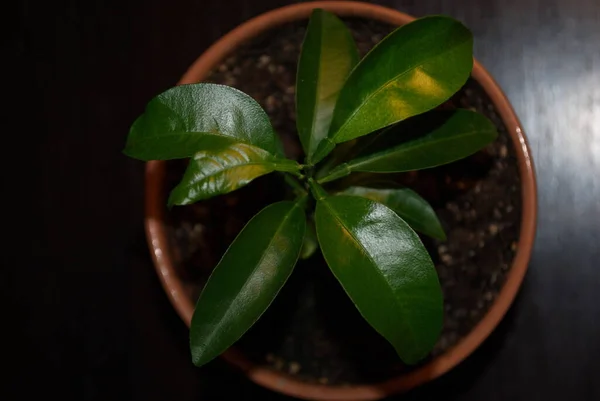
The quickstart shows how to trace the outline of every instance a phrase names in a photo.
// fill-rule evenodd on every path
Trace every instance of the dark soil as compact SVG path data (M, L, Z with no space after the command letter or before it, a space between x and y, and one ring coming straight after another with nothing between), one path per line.
M496 124L499 132L498 140L482 151L464 160L434 169L398 175L397 180L412 188L431 202L449 238L442 242L422 237L434 260L444 292L445 302L445 319L443 332L431 356L442 353L471 331L494 301L505 280L517 247L521 208L520 183L515 153L505 128L488 97L472 79L445 107L471 108L484 114ZM310 382L343 384L380 381L411 369L400 361L391 346L363 320L328 269L318 252L308 260L299 262L292 276L272 306L252 329L239 341L238 346L254 361L291 374ZM169 213L171 233L179 269L189 284L190 296L197 297L204 281L227 247L248 220L268 203L279 200L286 194L279 177L271 175L258 179L239 191L191 206L175 208ZM282 136L288 157L301 158L301 149L296 138L294 102L296 64L305 24L294 24L274 31L240 49L212 74L211 81L237 87L255 98L267 110L276 131ZM378 23L347 19L362 54L383 38L393 28ZM185 167L183 162L169 162L168 189L175 186Z

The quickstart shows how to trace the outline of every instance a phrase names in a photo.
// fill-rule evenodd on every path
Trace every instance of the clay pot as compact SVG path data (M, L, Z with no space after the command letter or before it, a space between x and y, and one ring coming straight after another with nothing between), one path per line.
M487 93L504 122L510 135L517 154L522 188L522 219L517 252L503 288L495 302L484 317L469 334L456 345L420 368L407 374L379 383L365 385L339 386L312 384L303 382L286 374L253 364L233 347L221 355L227 362L243 370L249 379L269 389L302 399L335 400L374 400L418 386L440 376L461 362L481 344L498 324L513 301L525 274L533 245L536 223L536 185L533 165L528 144L520 124L508 100L486 70L475 60L472 75ZM326 1L291 5L261 15L241 25L223 37L202 54L180 80L181 84L201 81L230 54L243 43L266 31L289 22L308 18L313 8L323 8L340 16L368 18L394 25L401 25L412 21L413 17L391 9L365 3L338 1ZM194 308L194 302L190 293L174 266L166 235L164 190L165 162L151 161L146 166L146 213L145 222L147 238L158 275L171 302L183 321L189 326Z

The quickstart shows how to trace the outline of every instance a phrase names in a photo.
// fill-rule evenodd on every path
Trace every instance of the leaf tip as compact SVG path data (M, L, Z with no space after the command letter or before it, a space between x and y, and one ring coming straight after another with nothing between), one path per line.
M123 154L127 156L138 160L147 161L152 160L148 158L143 156L143 148L141 153L139 147L135 145L139 143L138 139L141 134L142 130L142 125L144 121L144 114L142 114L134 121L129 130L124 149L122 151Z
M446 241L447 239L446 233L445 233L443 229L440 228L439 232L438 233L437 239L442 241Z
M320 16L327 12L324 9L320 8L316 7L318 8L313 8L311 14L311 18L318 16Z
M138 149L137 149L128 142L125 147L121 152L124 155L133 159L134 159L146 162L152 160L154 159L152 159L144 156L143 153L138 152Z
M490 133L489 138L490 136L490 143L497 139L498 135L499 136L498 132L494 126Z
M444 241L448 240L445 232L439 220L436 219L437 221L435 225L430 231L427 235L437 240Z
M175 188L170 194L168 199L167 202L167 207L169 211L172 210L173 206L181 205L185 204L179 200L177 195L175 191L176 191L177 188Z
M193 334L194 333L190 332L190 349L192 358L192 362L196 367L200 367L206 364L214 359L218 355L207 355L205 347L194 344L194 339Z
M418 363L423 359L429 354L429 351L425 352L406 352L406 350L401 350L397 348L395 348L396 352L400 358L405 364L410 365L414 365Z
M446 234L442 228L440 227L441 228L434 233L432 233L434 238L440 241L445 241L449 238L445 236L447 235Z

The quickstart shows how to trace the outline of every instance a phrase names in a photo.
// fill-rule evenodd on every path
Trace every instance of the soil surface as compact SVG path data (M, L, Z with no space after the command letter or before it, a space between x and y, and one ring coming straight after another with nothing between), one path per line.
M487 96L475 81L471 81L443 107L470 108L484 114L496 124L500 135L492 145L467 159L434 169L396 175L396 179L419 193L431 202L439 217L447 234L447 242L421 237L432 256L444 291L445 315L443 332L429 359L447 350L472 330L494 301L503 284L517 248L521 209L520 183L515 153L505 128ZM237 344L250 359L296 376L304 381L331 384L378 382L413 369L401 362L390 345L364 321L328 269L318 251L312 258L299 262L289 280L271 307L259 321ZM191 297L197 297L203 284L227 247L248 220L266 205L286 195L281 178L270 174L233 193L186 207L176 207L168 213L171 238L179 271L189 285ZM214 71L209 80L238 88L255 98L267 111L276 131L281 135L288 157L302 158L295 128L295 74L300 45L304 35L304 22L280 28L244 46ZM394 28L376 22L348 19L349 23L362 55ZM185 162L173 161L168 164L168 190L177 184L185 167Z

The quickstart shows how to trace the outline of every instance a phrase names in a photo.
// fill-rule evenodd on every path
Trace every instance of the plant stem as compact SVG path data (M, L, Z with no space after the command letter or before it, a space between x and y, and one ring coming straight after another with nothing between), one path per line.
M309 178L308 181L309 187L310 185L311 192L313 195L318 201L323 199L328 195L326 191L312 178Z
M293 190L296 195L300 196L308 194L307 193L307 189L302 186L300 182L299 182L289 174L283 173L284 179L284 180Z
M333 168L338 164L336 160L334 158L330 158L325 161L321 168L320 168L316 171L315 178L318 180L326 176L331 170Z
M329 158L325 159L325 160L321 168L318 169L315 176L317 180L327 176L332 169L346 160L348 160L354 156L355 154L356 139L338 145L331 154Z
M328 175L318 180L318 183L321 184L335 180L346 176L350 174L351 172L350 166L345 163L338 166L331 171L330 171Z
M298 196L294 201L297 204L303 208L306 209L307 206L308 194L306 191L304 194Z

